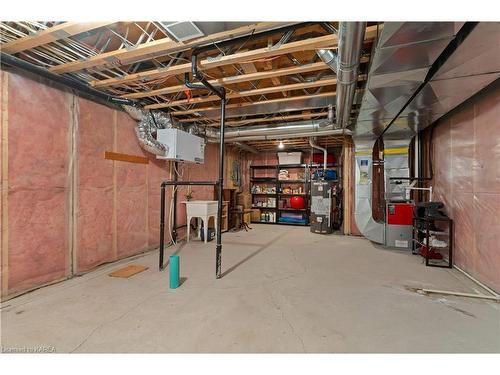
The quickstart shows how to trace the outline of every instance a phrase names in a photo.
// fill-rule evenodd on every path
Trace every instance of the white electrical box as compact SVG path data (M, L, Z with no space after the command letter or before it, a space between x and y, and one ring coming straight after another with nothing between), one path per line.
M158 159L163 159L204 164L205 139L174 128L169 129L157 129L157 140L168 147L168 152L166 156L157 156Z

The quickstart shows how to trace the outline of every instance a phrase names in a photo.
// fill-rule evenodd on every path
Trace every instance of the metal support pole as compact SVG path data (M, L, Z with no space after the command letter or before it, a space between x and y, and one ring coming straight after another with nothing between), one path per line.
M173 205L172 209L173 213L172 223L172 232L171 234L173 242L177 242L177 190L178 189L174 188L173 195ZM174 162L174 176L173 181L177 183L178 179L177 173L178 163Z
M165 215L165 188L166 188L164 184L162 184L161 187L161 192L160 213L160 239L159 260L159 271L163 270L164 266L163 267L164 255L164 237Z
M225 120L225 89L221 86L221 91L223 95L223 98L221 98L221 108L220 127L219 150L219 165L218 188L218 218L217 222L216 257L216 278L218 279L222 277L221 270L222 243L221 239L222 235L221 230L223 194L224 165L224 161L225 147L224 142Z
M218 186L218 208L216 226L217 237L216 240L216 278L218 279L222 277L221 268L222 244L222 235L221 230L222 214L223 192L224 168L224 163L225 147L224 143L225 119L226 91L224 87L215 87L208 82L200 71L198 71L197 56L195 52L191 57L192 69L193 78L197 79L202 85L189 82L189 74L185 73L185 86L189 88L196 89L205 88L221 98L221 113L220 120L219 143L219 166L217 188Z

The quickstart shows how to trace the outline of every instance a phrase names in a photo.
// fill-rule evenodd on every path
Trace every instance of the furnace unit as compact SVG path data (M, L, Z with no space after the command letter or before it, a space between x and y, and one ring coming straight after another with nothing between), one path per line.
M412 246L412 228L414 207L415 207L414 203L399 203L391 202L386 204L386 246L404 249L411 250Z

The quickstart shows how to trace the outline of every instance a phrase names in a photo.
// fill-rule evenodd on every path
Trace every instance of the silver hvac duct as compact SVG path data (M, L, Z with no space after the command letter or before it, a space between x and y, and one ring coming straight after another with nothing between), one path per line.
M376 243L385 243L385 226L383 222L374 221L372 214L372 156L374 143L388 125L393 122L389 132L384 133L384 165L386 198L393 199L400 197L403 186L390 184L389 177L408 177L408 145L415 133L414 127L404 119L395 117L423 82L432 65L453 38L463 23L439 22L387 22L384 26L374 46L367 82L359 114L355 123L351 128L355 147L355 219L359 230L367 238Z
M354 213L356 225L363 236L372 241L378 243L385 243L385 235L384 224L374 220L372 213L372 189L373 167L373 160L372 156L375 139L362 140L355 141L355 202Z
M289 134L309 132L317 132L321 130L333 129L333 125L331 123L329 127L321 127L325 120L305 120L307 121L289 122L291 123L286 122L278 124L269 124L253 126L244 126L232 128L225 131L225 138L228 139L245 137L262 136L284 135ZM212 128L206 128L206 135L211 138L218 138L220 130Z
M159 142L155 139L154 135L158 129L164 129L173 127L173 123L170 117L164 113L160 112L147 111L131 106L126 105L122 106L129 115L134 119L138 121L138 123L135 129L136 135L140 145L145 150L153 154L161 156L165 156L168 152L167 146Z
M281 134L267 135L256 136L240 137L228 139L224 141L229 143L237 141L241 142L250 141L276 140L279 139L305 138L312 137L322 136L337 135L351 135L350 131L346 129L329 129L311 132L285 133Z
M324 127L325 120L308 120L298 122L260 125L256 126L245 126L229 129L225 131L225 142L235 142L252 141L287 138L309 137L331 135L349 135L352 133L345 129L335 129L331 123ZM210 141L219 137L219 129L207 128L205 134Z
M336 100L336 122L338 126L344 128L349 125L350 115L357 83L359 64L366 26L366 22L340 22L338 36L338 48L336 53L331 50L321 49L317 51L318 56L336 73L337 77Z

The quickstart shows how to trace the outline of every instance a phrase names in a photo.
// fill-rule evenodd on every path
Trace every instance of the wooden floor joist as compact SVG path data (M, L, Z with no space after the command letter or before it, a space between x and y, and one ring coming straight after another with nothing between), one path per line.
M308 95L298 96L283 98L268 100L254 102L248 103L249 102L230 104L226 105L226 109L235 108L239 108L250 107L258 105L268 104L282 102L306 99L325 97L334 97L336 92L329 92L327 93L322 93L315 95L310 96ZM187 110L183 111L172 112L172 115L185 115L194 113L221 109L218 105L217 107L204 107L192 109Z
M271 57L290 53L299 52L321 48L337 48L338 36L334 34L329 34L323 36L296 41L283 44L277 47L267 47L226 55L216 59L204 59L198 62L201 70L210 69L227 65L253 62ZM183 74L191 71L191 63L186 63L169 67L153 69L120 77L91 81L91 85L97 88L114 86L138 81L143 82L154 79ZM365 36L365 40L372 40L377 34L377 26L370 26L366 28Z
M259 89L241 91L237 93L230 93L226 95L227 99L237 98L260 95L279 92L297 90L306 88L323 87L334 85L338 82L336 78L330 78L311 82L306 82L279 86L275 86ZM156 109L176 106L188 104L195 104L215 101L220 100L218 96L213 95L202 97L198 97L190 99L185 99L162 103L147 105L143 108L148 109Z
M188 42L180 42L174 41L169 38L165 38L141 44L135 48L131 49L127 48L122 48L118 50L102 53L85 60L79 60L58 65L51 68L51 71L59 74L73 72L91 68L107 66L113 66L117 62L124 65L182 51L219 40L235 38L241 36L254 32L258 32L268 30L286 25L291 23L273 22L260 22L217 33Z
M40 46L46 44L91 30L96 29L110 24L114 22L65 22L28 36L20 38L10 42L1 45L2 52L6 53L13 54Z
M213 85L228 85L251 81L264 79L288 75L299 74L329 69L327 65L322 62L315 63L307 64L300 66L289 67L270 71L266 71L246 74L209 80L209 83ZM132 99L156 96L166 94L177 93L186 90L186 86L182 84L182 85L171 86L155 90L145 91L121 95L122 97Z
M244 62L250 62L254 60L263 59L278 55L319 48L335 48L339 38L335 35L331 34L315 38L312 38L284 44L277 48L264 48L243 52L223 56L217 59L204 59L199 62L200 69L203 70ZM168 67L149 70L133 74L129 74L122 77L113 78L102 80L91 81L91 85L97 88L102 87L108 87L138 81L142 82L158 78L183 74L191 71L191 63L186 63Z

